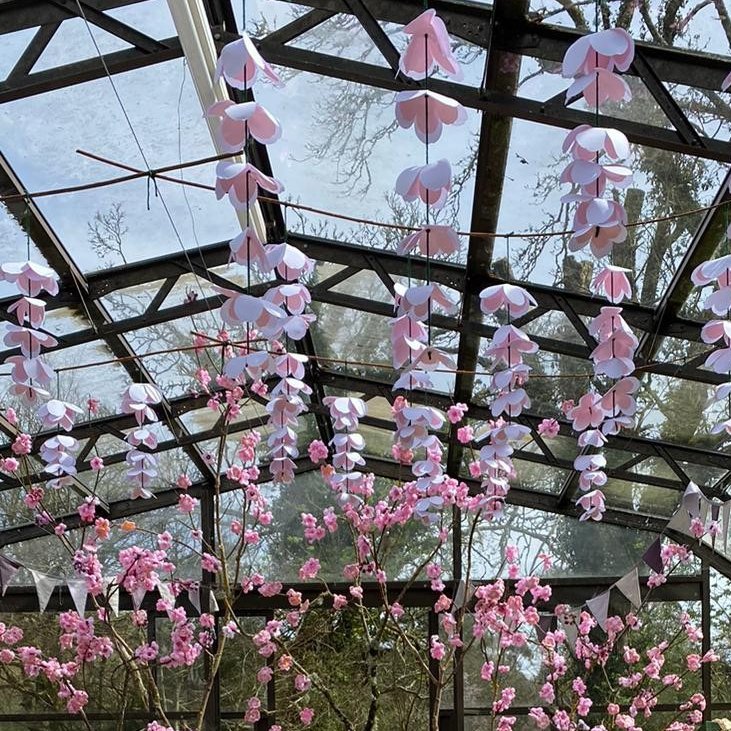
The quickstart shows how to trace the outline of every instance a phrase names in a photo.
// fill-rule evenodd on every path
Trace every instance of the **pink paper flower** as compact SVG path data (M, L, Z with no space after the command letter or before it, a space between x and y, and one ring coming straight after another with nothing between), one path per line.
M573 233L569 242L569 250L577 251L589 245L594 256L601 258L608 255L611 251L614 244L623 242L627 236L627 217L624 208L617 201L600 198L595 198L583 195L575 196L571 195L562 197L563 202L579 201L574 215L573 224Z
M23 356L27 358L37 358L40 354L42 348L51 348L56 347L58 343L56 339L50 335L46 333L12 324L8 324L6 329L6 333L3 340L6 346L10 348L19 347Z
M267 273L271 271L273 267L270 263L265 249L256 232L252 227L248 227L230 241L231 256L229 260L245 266L256 265L262 273Z
M254 323L258 329L265 333L272 333L281 332L281 325L287 315L281 308L274 305L266 299L239 293L232 290L217 288L219 292L228 298L221 308L221 316L225 323L233 326L248 322Z
M284 280L291 281L297 279L303 275L311 272L314 267L314 261L297 248L287 243L271 244L266 246L267 256L270 266L275 269Z
M266 175L249 163L238 163L225 160L218 163L216 167L216 176L215 193L218 200L228 193L230 203L238 210L245 209L251 206L258 197L260 188L273 194L279 194L284 190L284 186L276 179Z
M613 128L594 127L585 124L578 126L570 131L563 142L563 152L570 152L575 159L594 161L601 152L614 161L626 159L630 153L630 146L625 134Z
M575 503L584 511L580 517L580 521L592 520L596 521L600 521L605 511L605 498L601 490L593 490L580 497Z
M306 707L301 710L299 714L300 722L305 726L311 725L315 715L314 709Z
M622 302L625 298L630 299L632 295L631 285L628 279L627 274L630 270L612 265L605 265L597 274L592 283L592 288L595 293L602 294L611 302L617 304Z
M560 423L555 419L543 419L538 425L537 430L539 435L545 438L552 439L558 436L560 432Z
M278 121L260 104L254 101L237 104L229 100L213 103L207 110L207 116L220 119L220 137L222 146L226 151L234 152L242 149L246 142L247 134L262 144L271 144L277 141L281 136L281 127Z
M222 76L231 87L242 90L250 89L261 74L276 86L280 87L284 85L274 70L262 57L247 34L245 32L241 38L228 44L221 50L214 77L216 83Z
M398 253L405 255L416 248L424 256L450 255L458 251L460 247L459 237L452 227L443 225L431 225L427 228L423 228L406 236L399 244L397 248Z
M539 346L530 340L529 336L512 325L503 325L497 329L493 337L493 343L485 350L485 355L492 358L497 362L501 362L508 367L511 368L522 363L524 354L531 354L537 352Z
M480 292L480 306L483 313L488 314L493 314L502 308L506 309L511 317L520 317L536 306L536 301L526 290L521 287L506 283L487 287Z
M442 158L438 162L426 165L409 167L398 176L395 186L395 191L404 198L405 202L413 202L419 199L436 210L441 208L445 205L452 183L451 165L448 160Z
M566 416L573 421L573 429L578 432L583 431L589 427L596 428L602 423L605 413L601 405L601 400L599 395L593 392L589 392L580 398L578 404L569 410Z
M364 417L367 413L367 406L361 398L328 396L323 399L323 404L329 409L334 428L338 430L352 430L357 429L360 418Z
M22 325L24 321L28 321L30 327L36 329L42 326L45 319L45 311L46 303L42 300L24 296L8 307L8 314L15 313L18 324Z
M151 407L162 402L162 395L156 387L150 384L131 384L123 393L120 408L123 413L134 414L139 425L143 424L145 420L152 422L156 421L157 417L155 412Z
M560 178L561 183L570 183L581 187L583 192L589 195L600 196L605 192L608 183L612 183L615 187L622 188L630 184L632 180L632 170L626 166L617 164L601 164L594 161L575 159L564 169Z
M625 80L616 74L605 69L598 68L586 75L578 77L568 89L566 95L567 101L577 96L582 96L588 105L592 107L601 106L607 101L618 102L628 102L632 99L631 89Z
M15 284L22 294L33 298L37 296L44 290L53 297L58 293L58 276L54 270L35 262L28 261L24 262L10 262L0 265L0 279Z
M572 78L589 74L597 68L609 71L616 69L623 72L628 70L634 57L634 41L628 32L621 28L613 28L582 36L569 47L564 56L561 75L565 78Z
M456 424L463 419L468 410L467 404L461 403L456 403L449 407L447 414L448 421L452 424Z
M38 409L37 416L41 421L44 428L49 429L57 427L66 431L72 431L75 419L78 414L83 414L82 409L73 404L54 399L45 403Z
M621 378L601 399L601 406L607 415L613 416L620 414L628 416L632 416L636 413L637 407L636 401L632 394L636 393L640 386L640 380L634 377Z
M30 381L42 386L48 386L50 383L54 374L53 370L45 361L42 357L34 358L30 358L20 355L7 357L5 363L12 363L11 378L15 384L23 384Z
M450 39L444 22L438 17L433 9L428 9L404 27L403 32L411 37L405 51L400 58L399 69L405 75L416 80L423 80L436 66L446 74L457 80L462 79L462 72L456 59L451 50Z
M418 139L425 143L434 143L441 137L443 126L463 124L467 118L467 114L463 106L455 100L429 90L399 91L395 99L395 110L396 120L402 128L407 129L413 126Z
M294 315L298 315L302 313L311 302L311 294L305 285L298 282L288 283L269 289L263 296L277 306L285 306L288 312Z
M428 318L431 304L432 309L438 307L448 314L452 314L457 311L458 305L452 301L441 286L433 283L418 286L406 287L398 282L394 288L395 303L399 315L409 314L415 320L424 321Z

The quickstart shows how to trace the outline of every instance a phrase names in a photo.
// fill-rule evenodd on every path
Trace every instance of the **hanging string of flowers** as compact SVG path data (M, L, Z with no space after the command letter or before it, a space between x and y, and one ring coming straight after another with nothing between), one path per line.
M391 339L394 367L401 372L394 385L394 390L428 389L434 386L431 373L437 369L456 369L456 363L447 353L433 344L431 321L434 308L450 315L457 312L458 306L439 285L430 281L429 263L432 257L452 255L459 250L459 236L451 226L432 224L432 212L444 208L452 183L451 164L445 159L430 163L430 145L440 139L444 126L464 124L466 112L457 101L431 91L428 87L429 76L436 68L456 79L461 77L461 69L452 51L446 27L433 9L428 9L401 29L410 38L400 58L399 69L404 76L424 83L423 90L398 92L395 99L395 113L398 124L405 129L413 128L418 139L424 143L425 163L405 169L397 178L394 190L407 202L422 201L425 211L425 224L400 242L398 252L410 255L415 249L427 259L425 284L395 285L395 317L391 322ZM405 487L415 491L414 515L425 522L436 523L440 511L453 500L451 481L446 478L442 463L443 445L436 433L445 425L445 415L434 407L410 404L406 397L398 396L391 411L396 425L393 453L398 462L411 465L415 481ZM417 459L417 452L422 449L424 457Z
M605 510L605 499L601 488L606 482L606 459L600 454L585 454L588 448L600 449L607 441L606 437L632 425L636 404L633 394L639 389L639 380L630 376L634 371L634 355L639 342L623 318L621 306L604 307L588 326L589 334L598 342L591 354L595 376L617 381L603 396L592 389L581 397L576 405L570 404L565 412L579 434L578 443L583 452L575 459L574 468L580 473L579 486L582 493L576 503L583 511L580 520L600 520ZM576 203L573 222L573 232L568 245L569 251L578 251L587 247L598 260L610 255L615 244L625 241L627 234L627 214L616 196L607 196L609 185L621 190L632 182L632 170L624 164L630 155L630 145L625 135L617 130L584 124L569 131L562 149L571 155L572 160L562 173L561 182L572 186L572 192L562 197L562 203ZM611 28L583 36L570 46L563 59L562 76L574 80L567 93L567 101L579 95L595 110L598 122L600 104L607 102L627 102L632 98L629 86L615 71L628 71L634 56L634 41L624 28ZM606 264L592 281L592 293L607 298L614 306L632 295L626 269Z
M536 302L525 289L508 284L487 287L480 294L480 305L483 313L493 315L505 309L508 322L498 327L485 354L492 359L497 370L492 374L490 387L493 394L491 412L496 421L488 423L487 431L478 438L477 442L488 441L481 449L473 473L480 476L483 494L480 506L489 520L502 513L510 482L516 475L511 456L514 450L512 444L524 439L530 432L530 428L514 423L513 419L520 416L523 410L530 407L530 400L524 387L528 380L531 368L523 362L523 356L536 353L539 347L526 333L512 324L513 318L522 316L536 306Z
M298 417L308 409L303 397L311 395L311 389L303 381L306 356L290 354L281 339L302 340L316 316L305 311L311 300L308 288L298 280L313 270L314 262L290 243L263 244L251 222L251 211L261 190L278 195L285 189L274 177L266 175L249 162L221 161L216 168L216 196L220 199L226 195L234 208L245 212L246 224L243 231L230 242L231 254L230 260L247 268L247 293L217 288L226 299L221 310L223 322L230 326L246 325L248 345L238 349L241 354L229 360L223 374L239 384L251 377L257 394L267 393L262 380L269 374L280 380L271 389L267 410L272 431L267 440L272 477L276 482L289 483L294 479L295 458L299 455L297 444ZM220 119L219 132L221 144L228 151L242 150L246 153L251 138L262 144L271 144L281 137L281 125L261 104L252 101L236 104L228 100L216 103L208 109L208 115ZM261 56L245 31L241 38L225 46L221 51L214 80L222 78L231 86L247 93L256 81L263 78L277 86L284 86L277 74ZM276 274L284 283L271 288L260 298L249 294L253 267L264 275ZM268 341L264 352L252 347L251 341L258 333Z

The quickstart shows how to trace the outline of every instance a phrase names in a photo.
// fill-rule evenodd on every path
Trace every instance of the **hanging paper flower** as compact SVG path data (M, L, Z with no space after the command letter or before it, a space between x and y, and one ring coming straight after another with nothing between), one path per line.
M480 291L480 306L483 313L488 314L493 314L504 307L511 317L520 317L536 306L536 301L526 290L521 287L505 283L488 287Z
M281 127L278 121L258 102L247 102L236 104L228 99L212 104L207 111L207 116L220 119L220 138L222 145L226 151L233 152L242 150L246 142L247 134L262 144L271 144L277 141L281 136Z
M623 72L628 70L634 58L634 41L628 32L621 28L612 28L583 36L573 43L566 52L563 59L562 74L563 78L571 78L591 74L596 68L610 71L616 69Z
M566 202L577 201L578 205L574 214L573 225L573 233L569 241L569 250L578 251L588 245L596 258L604 257L611 253L614 244L623 242L627 236L627 215L622 205L615 201L582 194L565 196L561 199Z
M613 128L599 128L585 124L578 126L569 132L563 144L563 151L571 154L574 159L589 160L595 160L598 154L603 154L614 161L628 159L630 152L630 145L624 133Z
M273 267L269 260L266 250L253 227L248 227L230 241L230 246L231 252L230 261L247 266L256 265L262 273L268 273L272 271Z
M445 204L452 184L451 165L446 159L442 159L437 162L426 165L409 167L398 176L395 186L395 191L404 198L405 202L413 202L418 199L435 209L441 209Z
M11 262L0 265L0 279L16 285L21 293L30 297L36 297L44 290L53 297L59 292L58 276L53 269L31 261L24 262Z
M627 276L630 270L612 265L605 265L597 274L592 283L592 290L596 293L601 294L606 297L609 301L615 304L621 303L625 298L630 299L632 295L631 286Z
M269 64L262 57L247 34L243 33L242 38L225 45L221 52L218 60L214 77L214 83L223 77L231 87L241 90L250 89L256 80L262 75L276 86L284 86L279 77Z
M416 249L424 256L450 255L456 253L460 247L459 237L452 227L444 225L430 225L408 235L400 242L396 251L401 254L407 254Z
M59 428L68 431L72 430L76 416L83 413L83 410L71 403L61 401L56 399L52 399L40 407L37 412L37 415L45 429Z
M456 80L460 80L462 76L462 71L451 50L449 35L443 21L438 17L433 9L428 9L408 24L402 29L404 33L411 36L407 48L400 58L399 69L405 75L416 80L422 80L436 67Z
M437 93L430 90L423 89L412 91L403 91L396 94L395 103L395 110L396 120L402 128L407 129L413 126L418 139L425 143L432 143L439 140L444 126L463 124L467 118L467 113L463 106L455 100Z
M280 194L284 189L283 185L276 179L266 175L249 163L237 163L229 161L222 161L217 164L216 171L215 195L220 200L227 193L230 203L237 209L244 209L251 206L258 197L260 188L274 194Z

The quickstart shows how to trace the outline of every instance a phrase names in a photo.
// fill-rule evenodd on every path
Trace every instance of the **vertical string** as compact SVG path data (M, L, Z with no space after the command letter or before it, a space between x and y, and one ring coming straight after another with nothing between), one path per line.
M425 164L429 166L429 99L428 95L429 65L429 58L428 49L429 37L426 33L424 36L424 54L425 70L424 87L425 93L424 97L425 111ZM426 244L426 279L427 285L431 285L430 222L430 213L429 192L427 189L427 200L425 204ZM427 321L428 346L432 345L432 299L430 295L427 305L428 308ZM428 2L424 2L428 10Z
M24 197L24 211L22 219L22 227L26 235L26 248L27 260L31 261L31 250L30 227L30 203L29 198L26 194Z

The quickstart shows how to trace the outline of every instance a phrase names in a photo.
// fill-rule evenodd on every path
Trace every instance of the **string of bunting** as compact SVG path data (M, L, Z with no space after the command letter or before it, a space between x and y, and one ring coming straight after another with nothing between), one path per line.
M46 572L0 554L0 595L4 597L10 584L21 569L25 569L31 574L36 591L40 612L44 612L55 589L67 586L77 612L83 617L86 608L89 591L86 579L78 576L62 577ZM120 609L120 588L116 577L109 576L103 578L105 600L108 608L114 616L118 616ZM193 607L201 613L201 586L199 582L189 581L180 583ZM170 582L158 581L155 588L162 599L175 603L175 593ZM130 592L133 609L139 609L148 591L143 587ZM211 611L218 611L218 605L213 591L209 589Z
M585 606L593 616L603 631L606 627L612 591L617 590L627 599L635 611L641 607L642 599L639 578L639 571L643 564L659 575L663 571L662 548L662 538L668 536L668 531L674 531L694 539L698 538L691 530L691 522L696 519L703 525L704 533L711 535L711 543L714 550L717 536L722 536L723 544L723 552L727 553L731 515L731 500L723 502L717 499L712 500L706 497L695 483L690 482L683 495L679 506L663 530L644 552L640 560L619 579L604 591L585 600L584 604L574 608L570 615L561 619L552 614L541 615L539 629L544 633L549 631L554 621L559 622L573 648L578 632L574 617ZM717 526L713 531L708 530L709 520Z

